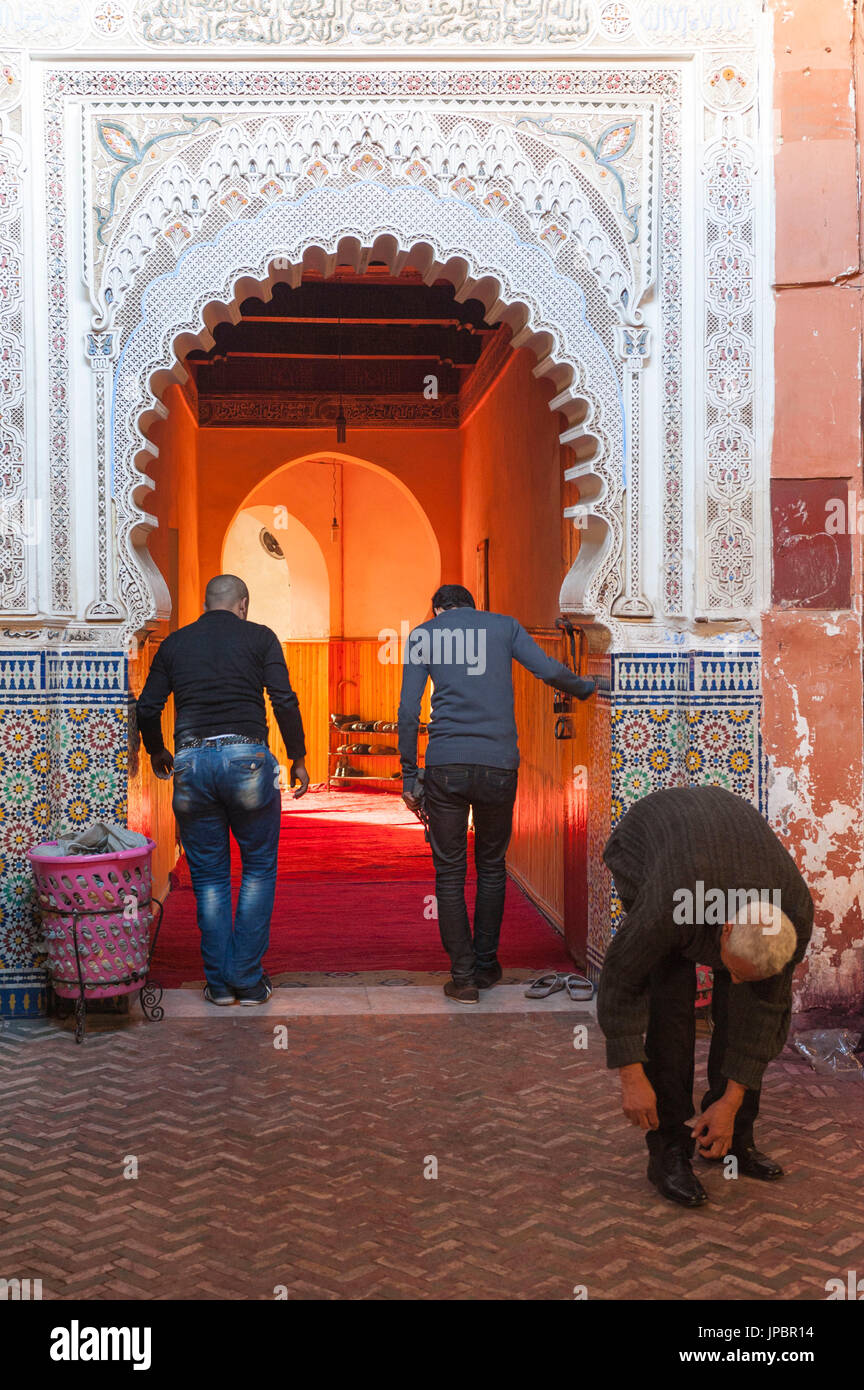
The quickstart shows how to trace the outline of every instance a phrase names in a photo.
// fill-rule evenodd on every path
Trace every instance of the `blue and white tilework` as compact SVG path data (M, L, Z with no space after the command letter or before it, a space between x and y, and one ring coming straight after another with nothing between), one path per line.
M43 962L32 912L32 878L26 854L32 844L94 821L125 823L128 747L127 664L124 652L66 650L18 652L6 650L0 658L0 1011L9 1007L11 974L38 969ZM31 988L29 997L38 1002L45 992ZM19 987L15 992L19 1013L23 996Z

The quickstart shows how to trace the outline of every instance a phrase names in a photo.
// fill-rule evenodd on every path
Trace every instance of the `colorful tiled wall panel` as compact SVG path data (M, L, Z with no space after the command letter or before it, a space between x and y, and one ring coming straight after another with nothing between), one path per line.
M594 980L598 979L610 916L611 879L602 861L602 852L610 832L611 781L610 776L611 734L611 659L607 654L590 657L586 673L598 680L597 697L587 702L589 722L588 765L587 865L588 935L587 953L589 973Z
M0 969L0 1018L25 1019L43 1016L47 1010L47 976L44 970L37 968L28 970Z
M32 911L32 878L26 853L33 844L95 821L125 824L128 733L127 668L124 652L63 651L5 652L0 657L0 1014L21 1009L20 972L38 970L43 959ZM30 999L40 998L40 990L30 990Z
M752 650L719 656L707 651L618 654L611 657L610 724L610 830L636 800L653 791L677 785L720 784L765 811L765 766L760 735L760 653ZM592 974L598 974L606 947L621 918L621 904L611 886L609 899L601 905L600 895L590 914L589 958Z

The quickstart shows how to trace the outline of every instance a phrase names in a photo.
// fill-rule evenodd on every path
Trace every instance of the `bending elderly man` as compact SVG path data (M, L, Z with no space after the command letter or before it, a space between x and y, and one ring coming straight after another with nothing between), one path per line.
M767 1181L782 1177L782 1167L755 1148L754 1129L764 1068L783 1048L790 1028L792 971L805 955L813 924L813 901L796 864L763 818L750 804L720 787L680 787L652 793L632 805L611 836L603 853L626 914L606 953L598 995L598 1019L606 1038L608 1067L620 1070L624 1114L645 1131L649 1152L648 1178L665 1198L691 1208L703 1204L708 1196L692 1169L694 1142L702 1159L718 1161L732 1152L739 1174ZM693 1116L696 962L713 967L712 1034L701 1117L690 1131L687 1123Z

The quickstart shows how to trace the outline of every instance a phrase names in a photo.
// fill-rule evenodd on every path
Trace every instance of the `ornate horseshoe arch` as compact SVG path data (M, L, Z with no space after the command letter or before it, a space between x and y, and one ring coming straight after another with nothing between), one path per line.
M147 426L165 411L160 398L170 380L183 376L179 359L192 347L209 346L216 322L238 316L241 301L252 294L268 297L278 279L297 283L305 263L329 273L338 261L362 266L373 255L397 270L410 259L428 281L449 278L460 299L479 298L490 321L507 321L516 347L529 346L538 360L534 371L555 386L550 408L565 417L561 439L575 455L564 476L578 482L580 503L566 512L580 529L580 552L561 589L561 609L604 627L616 626L612 614L651 615L639 591L637 434L639 377L632 367L647 356L648 329L641 325L640 302L651 282L651 226L639 229L640 204L615 161L638 140L635 124L616 124L608 107L593 119L607 127L593 143L554 119L434 120L428 111L401 114L322 111L220 126L216 118L195 118L193 131L173 131L183 142L120 207L115 180L109 205L97 208L88 248L94 313L87 354L97 371L97 417L110 416L101 472L111 478L116 518L116 553L99 564L103 590L87 616L110 617L116 594L129 635L166 614L167 592L147 552L147 535L156 523L146 510L147 466L155 451ZM101 123L100 141L128 139L120 122ZM642 162L647 168L650 124L646 107Z

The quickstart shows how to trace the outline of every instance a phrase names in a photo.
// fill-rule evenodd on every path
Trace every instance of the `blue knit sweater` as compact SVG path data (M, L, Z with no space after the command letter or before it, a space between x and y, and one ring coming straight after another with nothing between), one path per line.
M449 609L410 632L403 656L404 666L398 722L404 789L411 790L417 775L417 743L420 705L428 678L432 680L432 714L425 762L427 766L469 763L514 770L519 764L519 757L511 666L514 659L550 686L583 697L593 689L593 683L574 674L568 667L548 656L513 617L469 608Z

